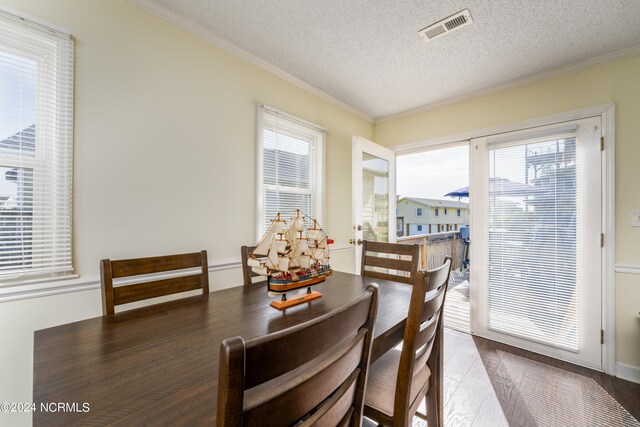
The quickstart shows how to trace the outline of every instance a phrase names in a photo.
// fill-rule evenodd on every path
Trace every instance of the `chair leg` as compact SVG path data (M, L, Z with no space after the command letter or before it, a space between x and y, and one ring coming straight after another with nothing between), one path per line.
M436 395L435 390L430 390L427 394L426 399L426 403L427 413L425 418L427 422L428 427L441 427L442 425L438 419L438 404Z

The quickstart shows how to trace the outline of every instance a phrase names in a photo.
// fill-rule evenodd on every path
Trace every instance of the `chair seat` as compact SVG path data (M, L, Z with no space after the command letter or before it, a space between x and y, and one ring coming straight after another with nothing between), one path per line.
M390 421L393 416L396 391L396 383L401 353L399 350L393 349L388 352L370 366L366 386L364 415L378 422ZM414 402L422 386L427 383L431 373L429 369L425 365L421 370L416 373L411 388L410 401Z

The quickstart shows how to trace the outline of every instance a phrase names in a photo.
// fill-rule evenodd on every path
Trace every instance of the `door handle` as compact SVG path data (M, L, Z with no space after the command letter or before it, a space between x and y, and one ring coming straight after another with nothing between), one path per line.
M357 242L357 245L362 245L363 243L364 242L360 239L357 239L357 241L354 239L350 239L349 242L351 245L355 245Z

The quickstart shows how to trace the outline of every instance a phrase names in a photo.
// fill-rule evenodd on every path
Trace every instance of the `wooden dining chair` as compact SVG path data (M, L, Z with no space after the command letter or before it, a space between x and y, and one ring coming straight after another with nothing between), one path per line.
M217 426L259 425L264 426L361 426L364 392L378 302L378 286L372 283L360 297L341 308L317 318L284 330L246 341L238 336L222 341L220 348L217 413Z
M244 285L250 285L253 283L252 278L256 277L260 275L256 274L248 264L248 259L251 253L255 250L255 246L241 246L241 257Z
M204 250L199 252L175 255L151 257L134 259L113 260L107 259L101 260L101 277L103 308L103 315L115 314L115 306L162 296L174 294L198 289L202 289L205 295L209 293L207 252ZM162 279L142 281L127 285L114 286L113 279L118 279L163 272L188 269L201 268L198 272L188 275Z
M419 271L413 286L403 341L402 350L393 349L386 353L371 365L366 390L364 415L383 426L408 426L425 396L427 412L426 417L422 414L417 414L422 418L426 419L429 427L443 426L443 307L447 290L451 266L451 258L447 257L442 267L429 271Z
M376 278L410 284L412 284L419 267L420 257L420 246L391 243L376 242L363 240L361 267L361 275ZM381 272L375 269L380 269L395 270L395 273Z

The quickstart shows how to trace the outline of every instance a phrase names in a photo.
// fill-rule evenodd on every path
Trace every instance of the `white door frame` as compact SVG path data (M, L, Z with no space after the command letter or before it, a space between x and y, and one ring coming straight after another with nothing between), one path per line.
M602 168L600 151L601 117L597 116L590 118L564 123L550 125L471 140L471 161L473 172L470 179L474 184L470 203L474 208L473 220L479 225L471 228L471 275L476 285L472 288L477 291L473 296L477 307L473 320L474 332L479 336L526 349L597 370L602 370L602 346L600 340L600 330L602 326L602 295L588 297L602 290L602 280L596 281L585 280L580 285L581 290L578 294L579 351L569 350L561 346L523 337L514 332L491 328L489 320L489 233L486 227L489 223L488 181L489 177L488 154L491 144L495 142L499 147L520 146L525 143L543 142L573 135L578 142L576 153L577 161L576 178L579 183L575 193L580 201L578 208L579 212L578 231L584 250L576 266L576 274L584 279L601 275L603 251L600 245L600 235L602 231L602 201L601 188L593 189L593 185L600 185L602 176L598 168ZM599 175L593 175L592 171L598 171Z
M582 119L601 115L602 121L602 134L604 138L604 150L602 158L602 218L605 237L602 260L602 328L604 332L604 342L602 350L602 363L605 374L615 375L615 221L615 104L611 103L522 121L469 131L462 133L426 140L413 142L400 145L394 148L396 155L420 152L437 148L468 144L470 139L483 137L520 130ZM470 191L473 191L473 182L470 182ZM471 314L475 308L471 305Z
M354 248L355 270L356 274L360 274L361 245L357 243L363 236L363 232L354 228L358 225L361 225L362 209L362 187L363 183L362 170L362 157L360 153L365 152L380 158L385 159L389 162L389 207L388 230L389 242L396 242L396 175L395 171L396 165L396 153L392 150L375 143L355 134L352 139L352 208L353 218L352 222L354 229Z

